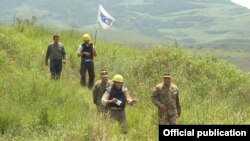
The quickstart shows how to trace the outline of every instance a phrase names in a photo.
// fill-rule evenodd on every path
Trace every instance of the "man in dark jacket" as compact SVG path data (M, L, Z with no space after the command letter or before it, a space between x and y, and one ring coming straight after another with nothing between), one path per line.
M128 129L127 130L126 116L125 111L126 103L127 103L132 106L137 103L137 101L136 99L132 99L128 92L128 90L127 88L123 86L123 77L120 75L118 74L114 76L112 80L113 80L114 84L110 85L106 90L101 100L102 104L107 107L108 111L109 109L110 117L113 119L117 120L121 125L122 131L123 133L127 133Z
M48 59L50 59L50 66L51 78L56 80L60 78L60 76L62 69L62 63L66 63L66 53L64 47L65 46L61 43L59 41L60 38L59 35L54 35L53 38L53 43L52 43L48 45L46 54L45 59L45 65L48 65Z
M80 82L81 86L86 86L86 71L88 71L89 77L89 79L88 88L92 88L94 84L95 73L94 68L94 57L96 57L97 56L95 48L95 46L91 43L90 42L91 39L89 34L84 34L82 38L83 38L83 43L79 46L77 54L79 58L80 57L81 57L81 61L80 72L81 77Z

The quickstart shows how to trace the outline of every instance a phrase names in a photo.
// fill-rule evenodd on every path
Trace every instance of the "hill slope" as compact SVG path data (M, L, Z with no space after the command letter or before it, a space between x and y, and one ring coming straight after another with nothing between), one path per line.
M166 71L171 71L173 76L173 81L179 86L182 110L182 114L179 120L180 124L250 124L250 108L249 104L250 96L250 75L242 72L237 69L232 65L223 62L212 56L203 57L199 55L190 55L181 48L174 48L167 45L161 48L160 46L147 49L141 49L102 42L97 42L97 50L98 56L95 60L96 74L102 67L107 67L110 71L110 77L117 73L122 74L125 79L125 84L128 88L132 96L139 99L139 103L134 107L127 107L126 109L129 132L127 135L121 135L118 129L117 123L109 121L110 120L96 114L95 106L92 102L91 90L80 87L79 82L79 59L76 55L76 51L81 41L79 33L70 31L53 31L30 25L23 23L23 24L11 27L11 26L0 25L0 73L2 74L0 80L0 140L157 140L158 136L157 115L157 111L149 99L154 86L162 81L161 74ZM49 81L49 69L44 66L44 57L46 48L54 33L59 33L66 49L68 61L63 67L62 77L60 81ZM99 79L97 74L96 80Z
M145 35L151 37L151 40L158 39L162 39L158 42L178 42L187 45L193 45L212 43L215 41L236 39L243 40L249 40L249 30L248 26L250 22L249 18L250 11L237 5L232 3L228 0L222 0L218 1L214 0L191 0L187 1L181 0L166 0L158 2L151 0L139 0L105 1L97 0L93 1L89 0L76 0L72 2L68 0L56 0L52 1L46 0L37 0L35 4L32 0L21 1L15 0L10 1L4 0L0 6L0 21L8 23L13 23L15 17L29 18L32 16L36 16L39 22L49 26L82 29L94 29L96 22L98 4L103 4L109 13L116 19L112 31L120 31L119 37L125 39L124 43L130 39L123 38L127 36L122 34L124 30Z

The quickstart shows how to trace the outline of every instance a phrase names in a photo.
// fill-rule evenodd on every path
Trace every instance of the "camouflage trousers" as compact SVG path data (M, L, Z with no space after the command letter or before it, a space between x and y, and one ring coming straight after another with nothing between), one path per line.
M123 133L127 133L128 131L126 120L126 117L125 110L109 110L110 117L115 120L118 121L121 126L122 131Z
M174 115L169 115L165 112L163 112L159 110L158 109L159 124L160 125L176 125L177 123L177 119L176 121L177 117L174 113Z
M97 111L99 113L103 113L104 114L108 112L107 108L101 105L100 107L100 105L96 105Z

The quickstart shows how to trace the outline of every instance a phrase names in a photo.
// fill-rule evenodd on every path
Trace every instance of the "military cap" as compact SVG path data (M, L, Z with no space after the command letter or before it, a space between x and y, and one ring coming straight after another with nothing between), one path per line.
M172 78L171 74L169 73L164 73L163 76L165 78Z
M100 73L101 76L104 77L108 77L108 70L106 69L102 69Z

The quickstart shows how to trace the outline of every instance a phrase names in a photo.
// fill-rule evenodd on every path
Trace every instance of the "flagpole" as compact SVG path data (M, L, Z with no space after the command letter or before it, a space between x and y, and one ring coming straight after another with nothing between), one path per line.
M96 25L95 30L94 43L94 45L96 45L97 33L98 20L99 12L99 5L97 9L98 12Z
M97 27L95 30L94 43L94 45L96 45L96 41L97 33Z

